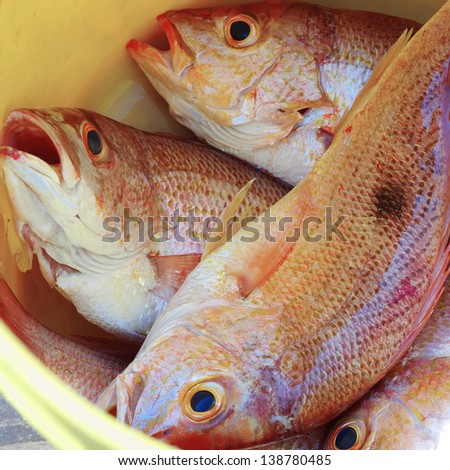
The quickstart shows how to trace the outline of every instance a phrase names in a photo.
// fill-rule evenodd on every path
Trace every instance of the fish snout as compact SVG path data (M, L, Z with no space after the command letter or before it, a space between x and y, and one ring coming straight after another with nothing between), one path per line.
M128 51L133 58L144 71L152 75L158 71L164 71L165 73L172 72L178 77L182 75L185 70L194 64L194 54L188 46L186 45L174 24L170 20L167 14L162 14L157 18L168 40L170 51L163 51L143 42L133 39L128 42L126 47Z
M21 161L34 167L38 168L46 174L57 173L61 176L68 188L72 188L81 178L76 163L70 159L66 148L70 143L64 132L59 132L56 127L61 127L61 119L56 110L46 111L27 109L18 109L9 113L5 118L0 146L4 148L0 153L0 157Z
M97 406L120 421L131 426L133 420L133 416L136 404L134 400L138 399L143 390L142 383L142 377L133 373L127 373L125 372L118 375L115 379L101 395L97 401ZM134 389L135 376L138 386Z

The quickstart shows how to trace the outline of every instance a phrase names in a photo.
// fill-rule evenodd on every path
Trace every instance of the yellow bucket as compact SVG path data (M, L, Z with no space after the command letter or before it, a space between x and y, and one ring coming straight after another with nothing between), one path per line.
M47 0L2 0L0 6L0 118L16 107L42 108L56 106L88 108L110 116L133 126L152 131L169 131L181 134L188 133L169 116L165 102L158 96L125 51L125 45L130 38L149 39L156 46L163 36L156 22L156 16L169 9L218 5L217 0L168 0L161 2L154 0L78 0L74 2ZM113 418L101 412L71 391L45 368L22 344L4 324L0 323L0 391L15 408L48 440L58 448L75 449L120 449L169 448L162 443L117 423ZM5 236L5 226L0 216L0 273L29 312L53 330L65 335L82 333L108 336L75 314L73 307L47 286L36 266L25 274L19 272ZM315 3L336 7L366 9L415 19L424 23L446 0L320 0ZM13 252L20 251L20 244L13 240L11 246ZM223 4L248 2L223 0Z

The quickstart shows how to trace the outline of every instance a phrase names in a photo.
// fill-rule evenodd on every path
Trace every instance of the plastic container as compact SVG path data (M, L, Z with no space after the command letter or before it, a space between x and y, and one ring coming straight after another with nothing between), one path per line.
M178 125L168 114L166 103L155 92L125 51L125 42L134 37L164 47L165 39L156 21L156 16L169 9L218 5L218 1L172 0L161 2L153 0L109 0L66 2L56 2L52 0L3 0L0 5L0 118L16 107L82 107L94 110L136 127L152 131L169 131L180 134L188 134L187 130ZM73 394L49 373L22 345L4 325L0 325L0 390L15 407L54 445L64 448L132 448L159 447L163 444L126 429ZM0 216L0 272L27 309L44 324L63 334L93 334L97 336L109 336L99 329L89 324L76 313L71 305L56 292L48 287L35 262L33 270L24 274L18 271L5 237L5 227ZM329 6L371 10L411 18L424 22L446 1L439 0L330 0L315 2ZM56 419L43 423L43 409L50 403L54 408ZM224 4L248 2L224 0Z

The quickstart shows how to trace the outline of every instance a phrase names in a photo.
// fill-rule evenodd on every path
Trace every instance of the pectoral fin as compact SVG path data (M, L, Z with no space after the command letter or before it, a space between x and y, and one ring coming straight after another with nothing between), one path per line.
M167 256L149 256L149 259L156 269L157 277L157 286L153 289L153 293L158 296L167 301L169 301L182 284L187 276L199 263L202 255L193 253L194 254L187 254Z

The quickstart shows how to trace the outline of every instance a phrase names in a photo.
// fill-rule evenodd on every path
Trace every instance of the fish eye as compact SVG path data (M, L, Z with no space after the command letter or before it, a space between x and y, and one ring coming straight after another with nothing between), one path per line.
M225 404L225 393L223 388L220 384L213 382L202 382L194 385L187 391L183 399L183 410L187 417L196 422L206 422L211 420L219 415L223 409Z
M247 15L239 14L241 15L236 15L228 19L225 25L225 37L228 43L233 47L239 48L240 47L247 47L254 44L258 37L258 25L255 19Z
M91 159L96 161L101 160L105 153L105 146L102 138L100 133L91 123L87 122L83 122L81 128L81 132L83 140L84 145L87 152Z
M359 425L357 422L353 422L349 423L346 423L340 426L338 426L336 430L332 432L328 440L327 446L329 449L340 450L352 450L360 448L363 444L364 426Z
M198 390L192 397L190 403L192 410L195 412L201 413L209 411L213 408L216 402L215 396L211 391L207 390Z

